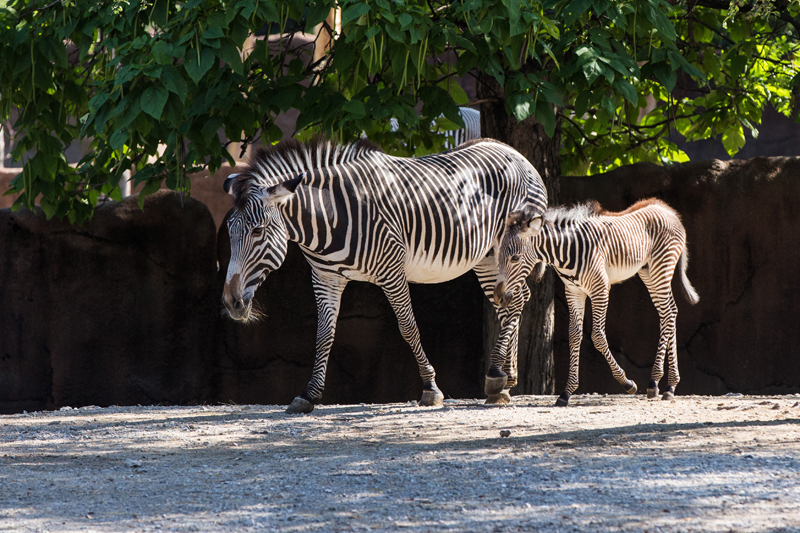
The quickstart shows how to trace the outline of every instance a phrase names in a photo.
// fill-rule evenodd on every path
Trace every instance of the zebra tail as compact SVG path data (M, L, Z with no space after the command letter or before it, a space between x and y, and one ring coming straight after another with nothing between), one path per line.
M688 267L688 251L685 247L679 259L679 265L681 286L686 297L692 305L697 304L700 298L698 294L690 282L687 276L686 271Z

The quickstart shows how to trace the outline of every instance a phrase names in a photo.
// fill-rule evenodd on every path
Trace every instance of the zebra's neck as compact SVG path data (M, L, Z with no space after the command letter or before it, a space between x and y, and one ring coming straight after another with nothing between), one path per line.
M556 224L546 223L538 235L532 239L530 251L537 260L542 261L557 268L570 268L574 260L574 251L580 240L581 231L579 226L585 225L585 221L580 222L572 221L562 221Z

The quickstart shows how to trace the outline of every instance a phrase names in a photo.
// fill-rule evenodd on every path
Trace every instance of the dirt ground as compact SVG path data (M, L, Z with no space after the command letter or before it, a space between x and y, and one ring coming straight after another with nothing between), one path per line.
M673 403L628 396L575 395L567 408L553 408L554 396L517 396L509 407L490 407L477 400L447 400L443 408L425 408L410 404L318 406L311 415L287 416L283 406L96 407L0 416L0 531L315 531L494 532L517 531L558 532L800 532L800 395L765 397L731 395L720 397L679 396Z

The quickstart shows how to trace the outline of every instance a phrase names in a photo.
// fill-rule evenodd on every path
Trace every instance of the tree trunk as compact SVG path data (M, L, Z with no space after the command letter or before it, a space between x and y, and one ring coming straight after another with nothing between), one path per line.
M481 135L501 141L513 147L529 160L541 175L548 193L548 205L556 205L559 200L559 179L561 168L560 150L561 124L557 122L553 138L547 136L542 125L531 116L520 123L505 111L505 94L499 84L490 75L482 74L477 83L478 98L485 100L481 105ZM518 394L551 394L555 393L553 353L554 297L555 278L552 270L548 269L542 281L538 283L528 280L532 296L525 306L520 323L518 357L519 384L511 392ZM484 357L487 361L499 331L499 323L492 304L485 300L484 309Z

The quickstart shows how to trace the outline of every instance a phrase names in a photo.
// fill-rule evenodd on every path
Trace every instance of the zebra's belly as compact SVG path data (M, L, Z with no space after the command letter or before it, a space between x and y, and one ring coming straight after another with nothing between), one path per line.
M428 284L433 283L440 283L452 280L462 275L472 269L478 261L463 262L450 264L435 263L431 264L427 263L408 263L405 268L405 272L407 280L412 283Z
M606 269L607 275L611 284L620 283L636 275L642 265L637 263L638 264L620 265L606 265Z

